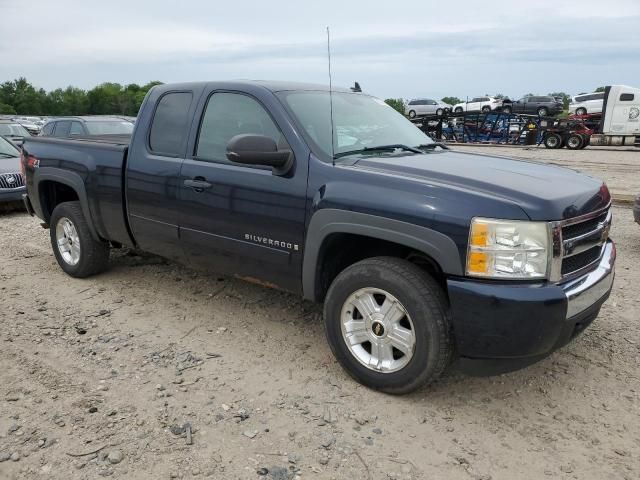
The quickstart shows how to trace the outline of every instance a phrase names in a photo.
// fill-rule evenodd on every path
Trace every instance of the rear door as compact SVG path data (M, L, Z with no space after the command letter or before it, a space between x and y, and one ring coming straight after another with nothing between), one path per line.
M187 141L197 99L197 91L186 89L159 93L153 92L146 103L156 106L141 112L143 117L139 119L140 125L150 125L149 134L135 134L128 158L126 178L127 205L130 225L135 239L141 249L178 261L186 260L179 241L178 223L181 212L178 206L178 196L180 181L180 171L186 152Z
M274 95L264 92L261 98L237 91L211 90L202 98L201 121L193 140L192 153L182 165L179 199L180 237L189 262L196 267L210 268L218 272L254 279L293 291L301 291L301 265L305 217L308 153L295 146L300 144ZM293 169L285 176L273 175L271 168L233 164L226 157L226 146L230 139L238 134L255 134L269 136L275 140L279 149L292 149L296 157Z

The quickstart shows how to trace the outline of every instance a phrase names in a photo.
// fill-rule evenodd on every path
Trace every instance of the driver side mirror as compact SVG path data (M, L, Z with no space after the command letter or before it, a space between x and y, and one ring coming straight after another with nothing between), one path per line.
M262 135L250 134L241 134L233 137L229 140L226 149L227 151L226 156L231 162L249 165L268 166L273 167L273 173L277 175L283 175L289 170L293 162L293 153L289 150L279 150L275 141L270 137Z

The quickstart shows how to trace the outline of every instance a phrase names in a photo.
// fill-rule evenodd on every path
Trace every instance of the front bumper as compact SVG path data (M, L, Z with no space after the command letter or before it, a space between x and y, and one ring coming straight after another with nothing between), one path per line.
M640 224L640 195L638 195L635 200L635 202L633 208L633 212L634 218L636 223Z
M13 189L0 189L0 203L11 202L22 202L22 196L26 191L26 187L20 187Z
M447 280L454 333L460 358L460 367L464 372L475 375L489 375L503 373L525 367L540 360L568 343L586 328L597 316L601 306L608 298L613 284L616 252L614 243L608 240L600 264L589 273L562 284L522 284L518 285L453 278Z

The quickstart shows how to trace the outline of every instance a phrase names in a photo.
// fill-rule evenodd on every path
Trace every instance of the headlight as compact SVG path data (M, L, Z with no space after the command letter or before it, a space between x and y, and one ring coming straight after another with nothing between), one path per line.
M549 225L545 222L515 221L474 218L471 225L467 255L466 272L468 276L503 279L533 279L546 278L550 252L549 243Z

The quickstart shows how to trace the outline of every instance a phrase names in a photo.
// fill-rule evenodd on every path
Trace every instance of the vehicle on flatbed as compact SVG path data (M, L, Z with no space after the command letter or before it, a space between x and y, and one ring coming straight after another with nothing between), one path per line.
M66 139L34 137L25 141L22 158L28 189L24 205L49 228L53 251L61 268L70 275L82 278L102 272L108 265L110 247L133 246L197 268L208 269L291 291L315 302L324 302L325 333L336 358L355 379L370 387L393 393L405 393L438 378L454 358L465 372L479 374L502 373L534 363L572 340L596 318L613 285L615 246L608 236L611 219L609 190L601 181L566 169L496 157L456 152L437 144L380 99L345 89L329 90L323 86L270 82L211 82L154 86L143 101L132 137Z

